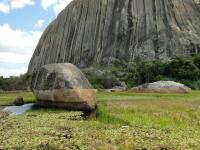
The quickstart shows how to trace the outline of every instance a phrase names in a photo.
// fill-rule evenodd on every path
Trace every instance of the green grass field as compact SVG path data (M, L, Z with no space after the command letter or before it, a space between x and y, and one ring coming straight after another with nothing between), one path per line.
M5 115L0 115L0 149L20 149L30 150L35 149L40 150L75 149L79 150L80 149L91 150L95 149L100 150L154 150L200 150L200 91L194 91L190 94L138 94L125 92L121 93L109 93L101 92L97 93L98 105L98 115L96 119L88 120L84 120L81 116L83 112L69 112L64 110L48 109L40 109L31 111L15 117L9 117ZM34 96L30 93L5 93L0 95L0 105L8 105L12 103L14 98L19 95L23 96L26 102L29 103L34 101Z

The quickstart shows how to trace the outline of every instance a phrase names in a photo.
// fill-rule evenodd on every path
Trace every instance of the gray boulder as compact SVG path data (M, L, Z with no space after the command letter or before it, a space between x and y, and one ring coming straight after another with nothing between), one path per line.
M49 106L65 108L69 109L82 110L90 110L95 109L96 105L96 91L91 85L84 75L77 67L72 64L68 63L62 63L58 64L52 64L46 65L42 67L37 71L33 73L31 87L32 90L37 99L38 104L44 106Z
M200 47L200 6L192 0L73 0L58 16L47 28L43 34L36 48L29 65L28 73L30 74L45 64L69 62L74 64L79 67L84 68L93 64L102 64L121 63L125 64L139 60L145 60L162 59L167 60L179 56L186 56L199 53Z
M115 81L113 88L111 89L115 90L114 89L118 90L116 89L124 91L128 88L127 87L126 83L121 81L117 81L116 83Z
M132 92L151 93L188 93L192 90L191 89L183 84L172 81L159 81L157 82L151 83L147 83L137 87L132 88L131 90Z

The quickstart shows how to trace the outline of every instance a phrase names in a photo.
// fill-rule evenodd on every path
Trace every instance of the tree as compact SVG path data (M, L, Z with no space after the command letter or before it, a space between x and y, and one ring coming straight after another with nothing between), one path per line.
M167 65L165 69L165 75L168 75L166 76L174 78L180 81L183 80L198 80L199 78L199 70L197 66L196 67L194 63L193 62L193 61L182 58L179 58L175 59L169 63Z
M200 55L196 55L194 58L194 60L193 60L195 65L200 69Z
M3 84L4 80L3 76L0 76L0 90Z
M165 64L162 62L158 60L154 60L156 61L144 61L137 64L138 81L138 84L145 83L153 82L157 80L157 77L164 74Z

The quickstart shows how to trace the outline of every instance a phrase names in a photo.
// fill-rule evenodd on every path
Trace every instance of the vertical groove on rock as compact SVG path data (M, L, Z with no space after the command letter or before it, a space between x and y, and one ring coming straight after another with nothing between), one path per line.
M127 46L126 48L129 52L129 56L128 60L131 61L132 59L132 51L133 47L132 42L133 42L133 38L132 34L134 25L133 23L133 19L132 6L132 0L128 0L128 8L127 13L128 17L127 15L128 25L128 31L127 29L126 34L128 34L127 42Z
M155 58L157 58L158 60L159 56L159 51L158 50L159 48L158 37L159 39L158 34L157 19L157 13L156 4L156 0L153 0L152 4L153 10L153 14L154 28L155 34L154 32L153 42L155 54Z
M100 63L103 50L103 40L105 27L107 14L108 4L107 6L108 1L106 0L103 0L101 4L102 4L101 6L102 6L101 9L103 8L104 10L104 6L103 5L105 5L105 4L103 4L105 2L103 1L107 1L106 2L105 10L106 11L103 11L105 15L104 17L102 13L101 15L102 28L99 29L100 34L100 38L99 38L98 42L97 46L98 45L97 49L96 60L95 62L98 63Z
M80 48L79 46L80 50L80 55L81 57L84 49L83 46L83 41L86 33L85 33L87 22L89 7L89 0L87 0L87 5L85 9L87 10L85 10L86 12L85 16L83 20L84 20L83 23L83 32L82 37L80 43ZM76 64L78 64L76 63L81 62L81 58L80 56L77 60L78 61L74 63Z

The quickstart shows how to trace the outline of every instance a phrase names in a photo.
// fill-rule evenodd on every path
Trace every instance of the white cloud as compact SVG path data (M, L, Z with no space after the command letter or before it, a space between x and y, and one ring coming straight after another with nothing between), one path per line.
M56 15L60 13L72 0L59 0L53 7L54 12Z
M10 69L5 68L1 68L0 66L0 76L7 77L14 76L18 76L22 74L26 73L27 69L26 67L21 67L17 69L13 68L8 68Z
M53 10L55 14L56 15L62 11L72 0L41 0L41 4L44 10L48 10L49 8L53 8Z
M42 33L41 31L30 31L28 32L20 30L14 30L7 24L3 24L5 25L0 25L0 62L9 65L13 66L21 63L25 64L20 71L20 67L18 71L19 72L25 71L22 69L24 66L27 70L28 65L28 61L29 62L35 48L37 44ZM8 71L4 68L3 68L0 66L0 75L11 75L12 71L10 69L8 74ZM15 68L11 69L13 70L17 69ZM1 71L5 70L2 73Z
M44 10L46 10L51 6L56 4L58 0L41 0L41 4Z
M8 4L1 2L0 5L0 12L2 12L6 14L8 14L10 10L10 8Z
M11 8L15 9L18 8L23 8L27 5L34 5L35 4L33 0L12 0L11 3Z
M12 0L8 1L0 2L0 12L7 14L12 10L15 9L19 9L24 8L24 7L29 5L33 6L35 4L34 0Z
M41 20L38 20L34 26L34 28L42 28L44 26L45 20L39 19Z
M25 54L21 53L23 54L18 54L14 52L0 52L0 62L2 63L13 64L11 65L17 64L26 63L30 61L31 55L29 54Z
M0 51L4 51L9 52L7 51L22 53L32 53L33 48L34 48L37 43L42 32L38 31L31 31L27 32L20 30L14 30L7 24L3 24L5 25L0 26L0 35L3 35L1 36L0 37Z

